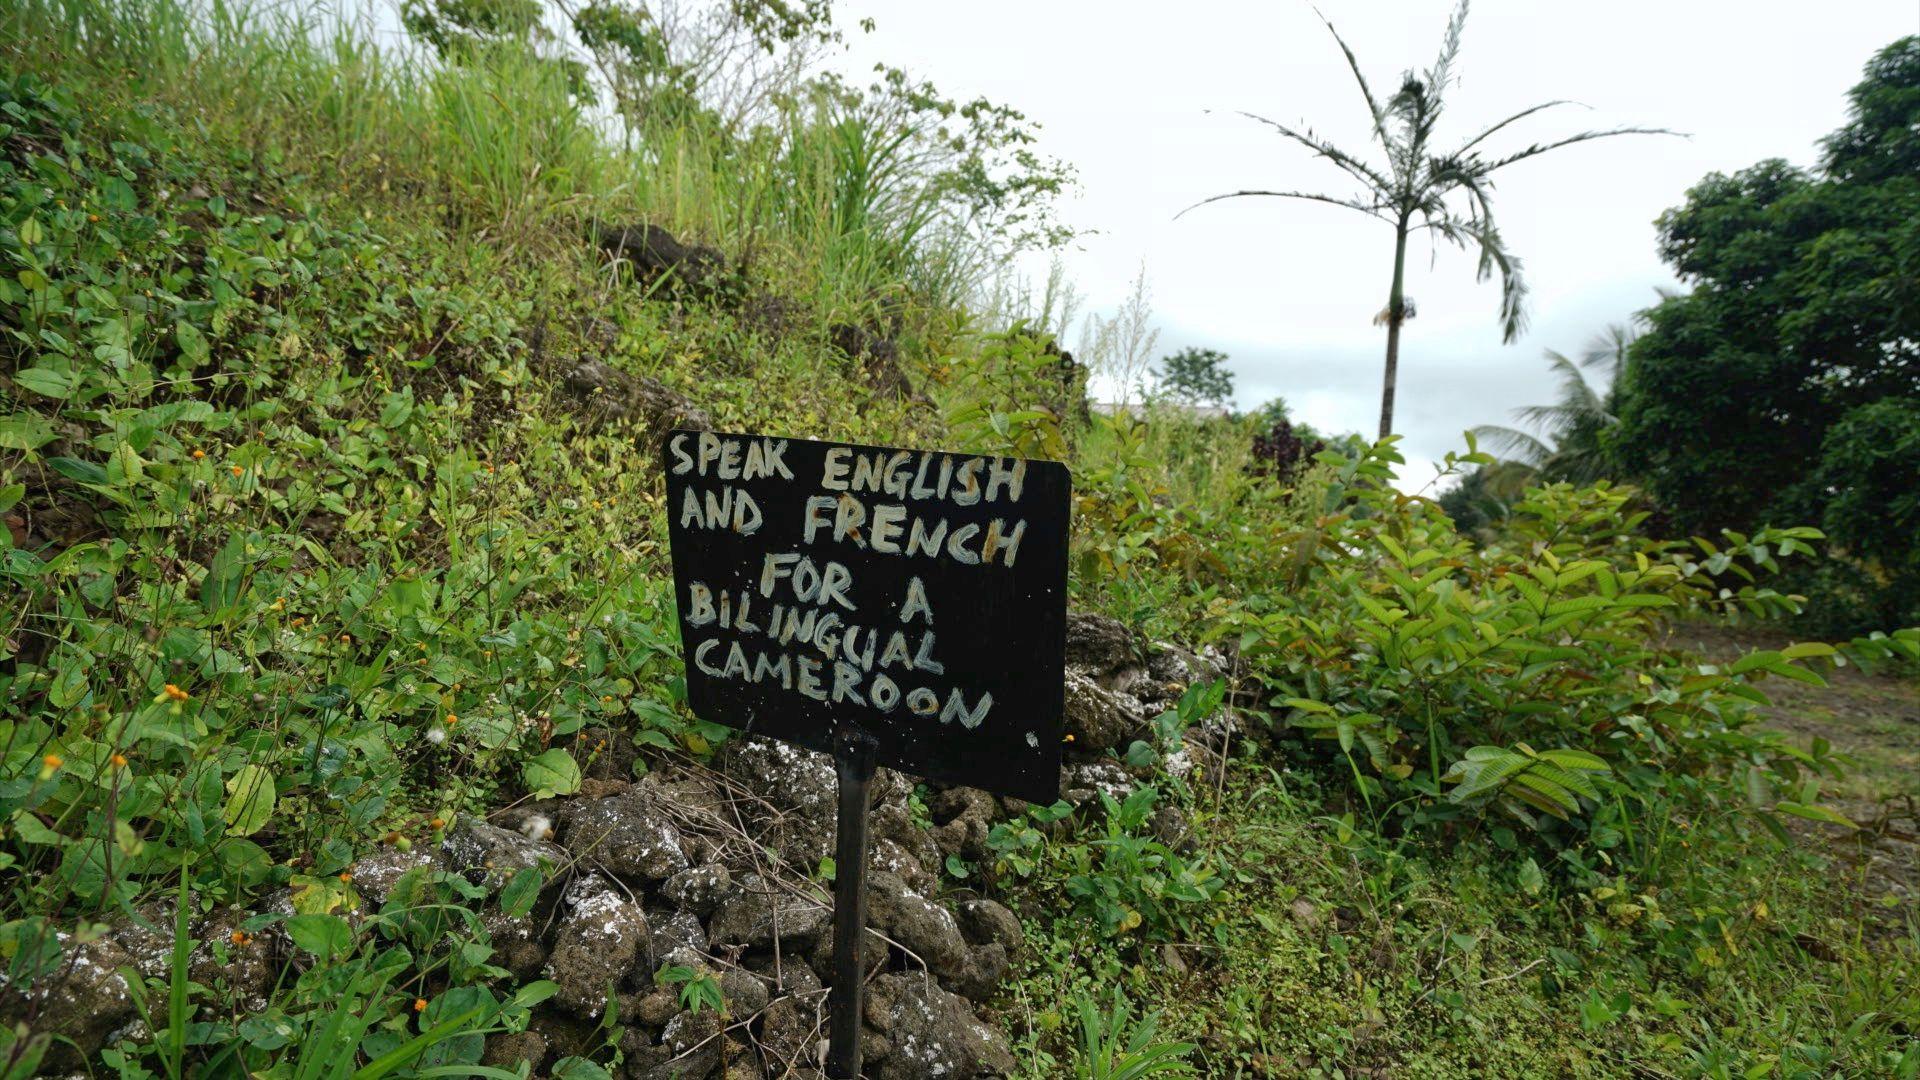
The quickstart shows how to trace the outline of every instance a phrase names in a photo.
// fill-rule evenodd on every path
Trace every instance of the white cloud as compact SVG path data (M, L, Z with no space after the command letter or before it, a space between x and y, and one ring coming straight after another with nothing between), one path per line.
M1233 113L1236 109L1302 121L1350 149L1366 142L1366 117L1341 55L1306 3L1069 4L979 0L962 8L898 0L852 0L843 21L874 15L879 31L855 44L845 66L858 73L878 58L907 67L959 95L983 94L1021 108L1045 125L1043 149L1079 166L1083 190L1065 209L1073 225L1097 230L1068 255L1068 269L1096 309L1117 304L1142 258L1150 275L1165 351L1196 343L1231 353L1244 406L1282 394L1315 426L1374 433L1384 333L1370 319L1384 304L1392 247L1387 227L1338 208L1287 200L1233 200L1172 218L1194 200L1246 186L1346 192L1341 172ZM1918 27L1912 5L1843 0L1812 7L1794 2L1546 4L1533 0L1484 0L1473 7L1448 116L1452 135L1472 132L1524 106L1559 97L1587 102L1516 125L1506 146L1592 127L1637 123L1693 132L1691 139L1630 137L1562 150L1500 174L1495 211L1533 286L1531 330L1511 347L1499 344L1496 285L1475 285L1471 259L1453 250L1413 257L1409 289L1420 311L1403 336L1398 422L1409 457L1433 458L1460 445L1459 432L1553 394L1540 350L1577 348L1592 333L1652 301L1654 287L1673 283L1657 256L1653 220L1708 171L1739 169L1768 156L1810 163L1817 139L1844 121L1844 94L1874 50ZM1325 0L1321 7L1348 39L1377 92L1388 92L1398 71L1431 62L1450 5L1436 0ZM1408 469L1409 486L1420 487L1431 470Z

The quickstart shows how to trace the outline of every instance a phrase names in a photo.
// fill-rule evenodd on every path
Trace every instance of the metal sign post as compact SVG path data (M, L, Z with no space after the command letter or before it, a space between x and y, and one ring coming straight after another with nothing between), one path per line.
M689 707L702 719L834 755L838 786L834 941L827 1070L833 1080L856 1080L860 1070L868 801L871 778L880 764L941 783L967 785L1045 805L1057 798L1063 737L1066 594L1071 478L1063 464L1001 456L821 442L760 434L674 431L663 444L669 531Z
M860 1040L865 969L862 944L866 922L867 832L870 784L875 769L873 740L854 726L843 726L836 739L835 760L838 788L835 859L835 895L833 961L834 979L829 998L829 1050L826 1070L831 1080L858 1080L861 1066Z

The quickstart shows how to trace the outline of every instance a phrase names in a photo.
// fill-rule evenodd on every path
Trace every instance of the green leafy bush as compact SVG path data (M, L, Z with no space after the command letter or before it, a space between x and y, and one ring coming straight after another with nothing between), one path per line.
M1161 792L1154 786L1145 784L1120 801L1102 792L1104 836L1064 849L1071 873L1064 884L1067 895L1109 936L1140 930L1149 941L1191 935L1206 905L1215 899L1227 884L1218 867L1208 856L1185 857L1151 835L1148 823Z
M1282 538L1286 592L1247 600L1223 613L1212 633L1236 641L1269 687L1286 727L1332 745L1356 793L1379 827L1451 826L1495 807L1558 846L1633 847L1632 824L1678 790L1709 801L1738 801L1778 830L1778 814L1833 816L1813 808L1819 776L1837 777L1839 765L1819 744L1809 753L1755 727L1755 706L1768 701L1757 684L1768 677L1823 682L1808 662L1838 655L1834 646L1812 643L1750 655L1723 670L1701 668L1657 642L1666 619L1683 612L1792 613L1800 602L1758 583L1788 558L1811 555L1820 534L1811 528L1772 529L1683 544L1645 539L1628 489L1558 485L1530 490L1516 505L1499 543L1476 548L1431 501L1402 494L1381 481L1385 464L1398 459L1387 441L1359 458L1323 455L1332 476L1316 526ZM1871 655L1914 648L1909 636L1848 647Z
M475 907L488 893L456 874L415 869L400 877L380 911L356 922L320 911L250 917L228 940L205 944L223 961L243 950L265 948L258 935L282 932L300 958L273 992L265 1010L201 1009L219 1001L219 990L190 981L188 957L201 944L188 936L190 894L180 889L169 978L145 983L133 972L123 972L151 1034L146 1041L125 1040L103 1052L102 1060L125 1078L168 1076L239 1074L370 1080L380 1077L441 1075L479 1066L486 1034L524 1029L532 1009L558 989L551 981L532 981L503 997L487 985L508 975L490 962L491 948ZM501 900L511 908L511 884Z
M1079 1053L1073 1069L1076 1080L1139 1080L1146 1077L1195 1075L1185 1058L1196 1048L1193 1043L1160 1041L1157 1012L1136 1017L1122 990L1116 986L1105 1008L1092 996L1081 997L1076 1003L1079 1020Z

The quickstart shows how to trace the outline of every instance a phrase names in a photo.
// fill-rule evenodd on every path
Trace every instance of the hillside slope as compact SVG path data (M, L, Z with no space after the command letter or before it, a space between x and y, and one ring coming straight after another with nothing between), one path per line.
M1518 507L1512 546L1477 549L1387 482L1393 444L1315 462L1256 462L1248 428L1084 413L1083 373L1043 331L984 308L981 263L895 221L806 214L847 171L797 151L827 124L724 138L678 128L631 152L604 136L553 70L507 54L463 65L396 61L355 35L210 6L44 0L0 10L0 323L0 509L8 522L0 635L0 866L4 869L0 1061L146 1075L812 1076L823 1015L833 770L814 756L697 721L684 708L656 438L674 424L1062 458L1076 473L1067 798L1045 808L886 774L877 786L868 1055L874 1076L1090 1074L1154 1054L1218 1076L1917 1075L1920 945L1911 898L1855 905L1835 850L1780 837L1849 835L1819 791L1843 767L1822 744L1760 734L1752 700L1766 676L1819 683L1818 664L1920 652L1914 636L1756 652L1712 672L1649 639L1672 609L1777 611L1792 601L1740 582L1719 597L1690 555L1640 538L1623 493L1553 489ZM1808 538L1785 531L1725 545L1756 576ZM1473 771L1490 760L1532 786Z

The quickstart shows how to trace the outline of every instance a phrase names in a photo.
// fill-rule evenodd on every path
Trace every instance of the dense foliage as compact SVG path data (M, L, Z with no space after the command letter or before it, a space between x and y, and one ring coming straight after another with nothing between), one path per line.
M1920 389L1920 148L1912 135L1920 116L1920 38L1908 37L1879 52L1850 94L1852 118L1826 140L1820 165L1809 171L1772 159L1731 175L1710 175L1660 221L1662 255L1691 289L1650 309L1648 331L1633 347L1625 376L1613 453L1619 473L1638 478L1682 530L1753 529L1792 520L1818 524L1849 559L1802 579L1829 625L1854 629L1920 619L1920 506L1910 497L1920 473L1912 435Z
M1030 942L998 1009L1028 1075L1604 1074L1623 1060L1654 1075L1920 1074L1920 936L1868 906L1821 837L1855 827L1828 794L1853 762L1763 724L1768 679L1817 685L1833 664L1920 654L1915 631L1762 649L1707 666L1669 640L1681 620L1793 611L1772 575L1815 560L1818 532L1782 522L1682 543L1651 538L1628 488L1553 484L1510 498L1504 527L1476 547L1431 501L1396 488L1394 441L1327 440L1270 410L1206 422L1152 405L1112 418L1085 408L1086 376L1038 319L969 310L984 256L1026 233L954 234L977 192L944 185L953 157L869 157L862 148L926 145L939 102L895 108L812 81L754 98L727 63L671 53L685 37L612 4L583 7L571 43L538 32L524 3L408 4L429 58L398 62L346 30L159 3L49 0L0 13L0 357L0 801L0 996L45 978L102 928L142 919L172 946L159 977L130 974L146 1023L114 1034L98 1063L126 1077L517 1075L477 1065L486 1037L523 1026L555 988L504 971L484 912L530 910L543 875L409 874L374 906L349 869L370 853L438 842L457 816L580 788L617 730L642 747L637 770L705 761L729 734L684 709L650 418L615 413L620 376L691 395L720 427L1058 457L1074 467L1073 603L1208 659L1102 766L1128 783L1081 806L1002 806L977 863L948 859L941 888L1013 905ZM714 246L715 284L640 275L594 250L595 226L647 220ZM1829 436L1836 478L1915 448L1910 411L1886 401L1856 410ZM820 29L814 4L722 4L705 40L796 48ZM1821 523L1843 533L1914 493L1884 472L1879 487L1846 486ZM613 1010L550 1070L581 1079L622 1067ZM232 974L265 935L284 936L290 957L262 1006L237 993ZM729 1007L711 977L670 964L652 975L693 1013ZM285 898L204 944L186 935L191 915ZM0 1074L52 1049L45 1035L0 1029ZM610 139L587 112L586 91L615 94L625 127ZM1886 147L1849 148L1852 177Z

